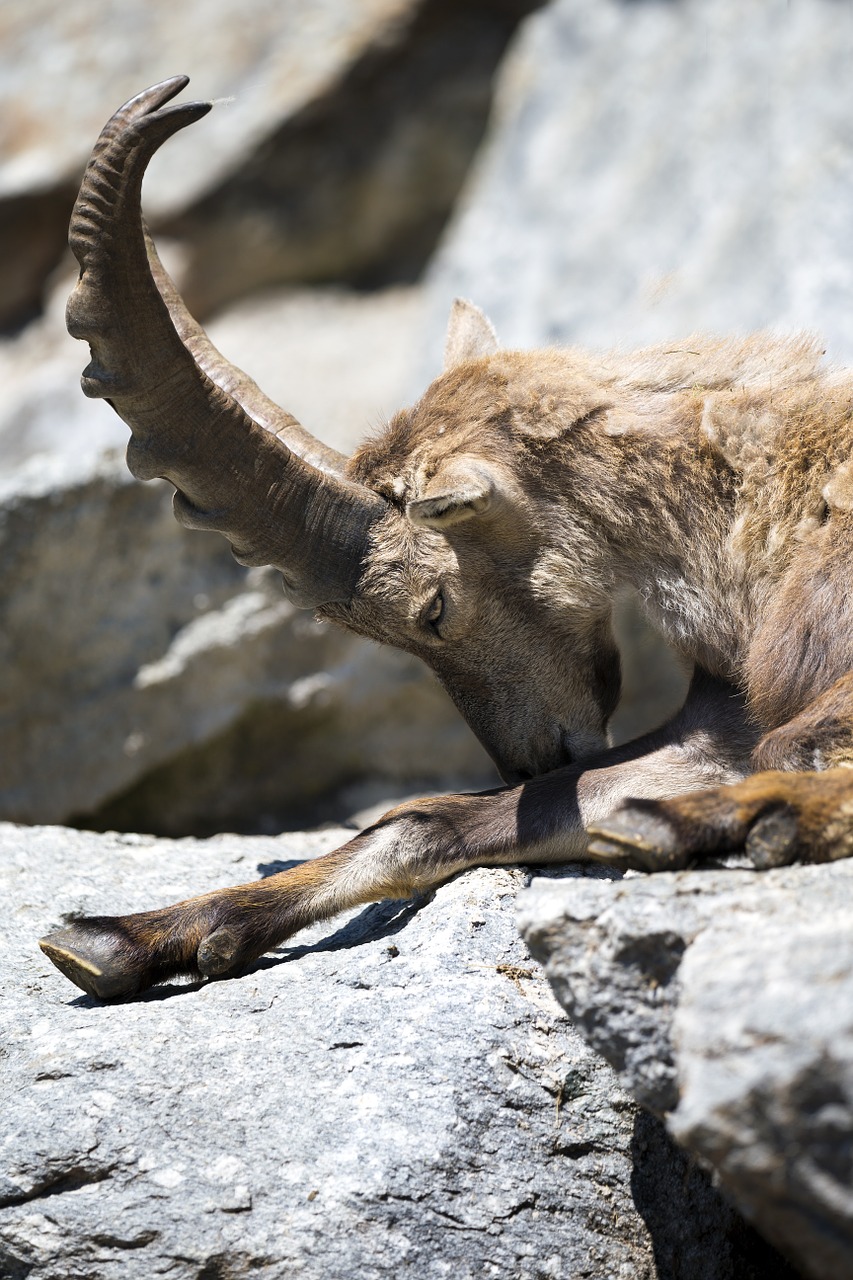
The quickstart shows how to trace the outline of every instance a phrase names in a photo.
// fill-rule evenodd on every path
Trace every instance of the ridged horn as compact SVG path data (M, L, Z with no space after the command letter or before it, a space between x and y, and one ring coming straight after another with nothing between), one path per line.
M176 331L198 366L224 391L235 399L252 418L267 430L272 432L304 460L328 473L343 476L347 461L346 456L318 440L291 415L266 396L250 376L227 359L213 344L203 328L190 313L163 265L143 219L143 227L150 270L160 293L167 306Z
M176 486L175 516L188 527L223 531L241 564L274 566L282 572L287 595L305 608L351 599L358 581L371 527L389 508L375 493L342 477L343 457L314 439L291 416L270 402L250 379L225 361L187 311L154 252L150 260L141 210L141 179L154 152L174 133L208 113L211 103L167 104L189 81L182 75L163 82L130 99L108 122L95 145L72 216L69 241L82 271L67 306L68 332L90 344L91 360L81 379L85 394L106 399L132 430L126 461L138 479L164 477Z

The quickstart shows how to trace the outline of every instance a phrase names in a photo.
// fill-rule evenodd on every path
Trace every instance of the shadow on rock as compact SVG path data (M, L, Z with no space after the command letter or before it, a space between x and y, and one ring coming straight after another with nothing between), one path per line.
M713 1185L708 1174L672 1141L661 1121L642 1109L636 1115L631 1147L634 1168L631 1181L632 1198L650 1233L658 1275L664 1280L767 1280L801 1280L802 1275L773 1248L736 1211Z

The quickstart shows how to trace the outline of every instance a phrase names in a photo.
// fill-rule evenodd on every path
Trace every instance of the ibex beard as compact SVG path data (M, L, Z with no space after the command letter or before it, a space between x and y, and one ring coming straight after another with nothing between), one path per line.
M327 856L253 884L208 893L168 907L132 915L83 919L41 941L44 952L78 986L99 999L127 995L175 975L233 976L303 926L364 902L408 897L473 866L590 860L649 871L681 868L718 852L740 848L759 869L800 859L827 861L853 853L853 630L847 585L853 524L853 374L825 368L811 338L691 339L629 354L591 355L572 350L500 351L491 325L475 306L458 300L451 313L443 373L418 401L348 459L320 443L221 356L186 310L147 235L139 206L143 171L154 152L170 135L206 114L210 104L167 105L188 81L178 77L137 95L109 121L95 147L72 218L71 243L82 270L68 308L68 330L91 344L83 391L107 400L131 428L128 465L139 478L166 477L176 488L175 513L184 525L223 531L241 563L277 566L289 598L329 621L418 655L433 670L498 766L506 788L404 804ZM694 673L683 708L669 724L621 748L608 747L607 726L621 687L611 621L615 600L629 590Z

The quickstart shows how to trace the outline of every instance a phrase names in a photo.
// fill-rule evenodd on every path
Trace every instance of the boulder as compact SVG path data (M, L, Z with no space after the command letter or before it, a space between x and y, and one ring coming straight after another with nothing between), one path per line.
M430 673L416 661L318 622L285 601L275 572L241 570L219 536L182 531L172 516L170 485L134 483L116 457L72 480L67 469L40 461L24 485L20 472L0 508L0 724L0 814L18 821L78 820L90 825L186 833L237 827L256 831L291 826L321 798L362 778L384 779L388 790L493 779L488 759Z
M797 866L761 873L734 867L579 883L536 881L522 906L522 930L535 955L544 962L555 993L589 1043L611 1063L634 1098L664 1117L671 1136L708 1168L748 1219L813 1280L834 1280L853 1271L853 941L853 863L843 862L819 866Z
M248 18L237 18L232 7L190 0L178 7L166 0L104 5L95 0L79 0L72 11L45 0L6 8L0 18L0 266L4 282L0 330L18 327L38 312L48 274L63 256L70 209L85 161L108 114L140 89L176 73L190 74L194 96L221 101L208 122L173 141L157 159L146 184L146 208L154 229L166 222L186 238L188 301L205 312L261 286L283 281L350 280L418 272L448 214L484 128L490 100L492 72L518 19L535 0L506 0L498 5L442 0L365 0L317 5L309 0L254 6Z
M0 223L4 227L2 269L6 282L0 327L16 326L37 311L47 274L64 254L68 217L83 166L106 117L136 91L180 71L193 75L193 91L204 99L237 95L239 107L217 111L204 145L178 138L156 165L146 186L146 199L153 217L184 207L244 157L276 122L316 100L376 43L383 44L417 10L419 0L363 0L357 5L311 5L300 0L254 8L251 22L242 22L236 32L233 12L192 1L177 8L163 0L105 8L94 0L84 0L72 10L60 10L49 0L35 0L32 5L7 7L0 21L0 156Z
M686 338L693 331L745 332L770 326L822 333L832 356L849 360L853 344L853 247L848 231L853 213L853 149L849 128L853 97L846 40L840 36L835 0L801 0L795 5L744 5L738 0L682 0L678 3L636 3L631 0L556 0L527 20L502 68L488 137L429 273L432 301L431 340L423 346L428 371L449 300L455 293L470 297L489 312L504 343L524 347L560 342L607 348Z
M3 1123L0 1139L0 1274L13 1280L132 1280L167 1273L176 1280L235 1277L376 1280L398 1276L570 1280L583 1276L629 1280L731 1280L792 1274L675 1148L656 1119L637 1110L609 1068L572 1028L517 934L512 906L523 872L481 869L459 877L422 902L378 904L298 935L236 981L164 985L131 1001L102 1005L77 992L39 953L34 939L72 914L144 909L213 887L252 880L328 850L351 834L340 830L275 838L220 836L205 842L0 825L0 884L7 911L0 1029ZM601 887L576 870L568 888Z
M181 287L191 311L202 318L229 301L275 283L347 281L362 287L418 279L445 224L482 137L491 103L493 73L520 16L539 6L542 0L503 0L498 5L477 0L419 0L383 41L375 40L311 101L288 114L269 112L264 140L244 153L219 182L209 175L204 194L177 216L161 220L162 230L181 239L188 254Z

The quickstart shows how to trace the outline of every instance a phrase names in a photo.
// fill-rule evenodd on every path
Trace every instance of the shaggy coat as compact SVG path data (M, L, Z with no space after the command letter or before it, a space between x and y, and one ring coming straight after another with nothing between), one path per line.
M847 587L853 532L853 374L826 367L810 338L689 339L629 354L500 351L488 320L469 302L453 306L443 376L348 461L319 443L222 358L189 315L146 238L138 207L142 173L151 154L175 130L205 114L208 104L164 106L185 82L180 77L139 95L116 114L99 139L76 206L71 237L82 275L69 304L69 329L92 346L83 390L107 399L132 428L129 464L140 477L165 476L176 485L176 516L188 525L223 530L243 562L278 565L290 596L332 622L416 654L432 668L502 771L504 789L402 804L334 853L267 879L144 913L82 920L42 941L43 950L72 981L99 998L126 995L177 974L234 975L305 925L361 903L409 897L472 865L591 859L646 870L680 867L722 851L741 848L756 867L848 856L853 849L853 630ZM629 591L693 674L684 707L669 724L624 747L609 748L606 728L619 696L619 660L612 628L613 606Z

